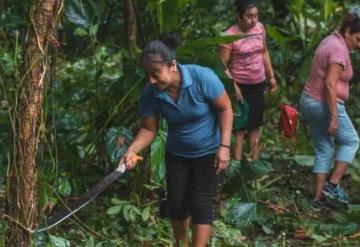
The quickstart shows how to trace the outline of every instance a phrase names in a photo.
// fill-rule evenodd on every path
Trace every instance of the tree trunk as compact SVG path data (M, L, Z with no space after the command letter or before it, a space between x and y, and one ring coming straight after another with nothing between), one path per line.
M137 41L136 43L137 37L137 24L135 10L133 0L124 0L124 10L125 36L127 45L130 50L133 54L134 55L136 51L137 47Z
M15 109L14 151L13 160L8 173L7 213L11 218L5 235L6 246L17 247L30 246L30 232L26 229L32 229L36 228L37 213L37 185L36 162L36 155L39 139L39 127L41 123L42 114L41 109L43 96L48 78L48 50L49 44L57 45L55 33L59 19L63 6L63 0L37 0L30 11L29 26L25 43L19 88L17 97L19 101Z

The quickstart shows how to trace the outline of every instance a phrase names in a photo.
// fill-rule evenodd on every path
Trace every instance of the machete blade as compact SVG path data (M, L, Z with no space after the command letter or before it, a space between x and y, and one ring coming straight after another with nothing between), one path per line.
M40 226L36 229L31 231L32 233L36 232L36 233L45 231L55 226L63 221L75 213L88 204L92 201L110 185L117 179L124 174L125 170L125 166L121 165L115 170L109 174L101 180L93 187L78 199L70 203L64 208L54 213L47 221L47 222Z

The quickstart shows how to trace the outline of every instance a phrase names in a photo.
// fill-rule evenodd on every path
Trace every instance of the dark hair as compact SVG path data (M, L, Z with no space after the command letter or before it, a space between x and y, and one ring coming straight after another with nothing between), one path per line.
M241 18L247 10L251 8L256 7L256 1L254 0L236 0L235 3L236 11L237 15Z
M180 44L181 40L179 35L173 32L167 32L169 33L164 33L160 34L159 38L150 42L147 44L145 46L142 53L141 60L142 63L149 60L152 62L169 64L174 60L176 59L176 49L179 44ZM160 56L161 60L160 61L155 59L155 56Z
M340 28L340 32L343 36L344 35L347 28L350 28L350 34L356 33L360 32L360 18L356 16L352 15L348 15L345 19Z

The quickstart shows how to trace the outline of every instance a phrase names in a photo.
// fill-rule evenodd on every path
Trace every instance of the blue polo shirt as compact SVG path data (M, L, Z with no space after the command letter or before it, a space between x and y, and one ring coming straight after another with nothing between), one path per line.
M144 117L152 117L150 116L162 117L167 121L168 127L168 131L166 149L169 153L179 156L192 158L199 157L216 152L218 148L220 140L220 133L218 117L218 113L212 103L215 100L224 92L224 86L217 76L211 69L197 65L178 65L181 75L181 87L179 96L177 101L173 100L166 91L159 90L154 86L147 84L144 88L140 100L140 114Z

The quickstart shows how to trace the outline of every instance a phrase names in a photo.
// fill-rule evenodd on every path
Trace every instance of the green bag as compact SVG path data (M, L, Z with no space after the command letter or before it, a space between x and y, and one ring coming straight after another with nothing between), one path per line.
M239 113L235 113L234 115L233 126L233 130L237 130L246 128L247 127L249 112L249 108L247 102L244 100L239 103Z

